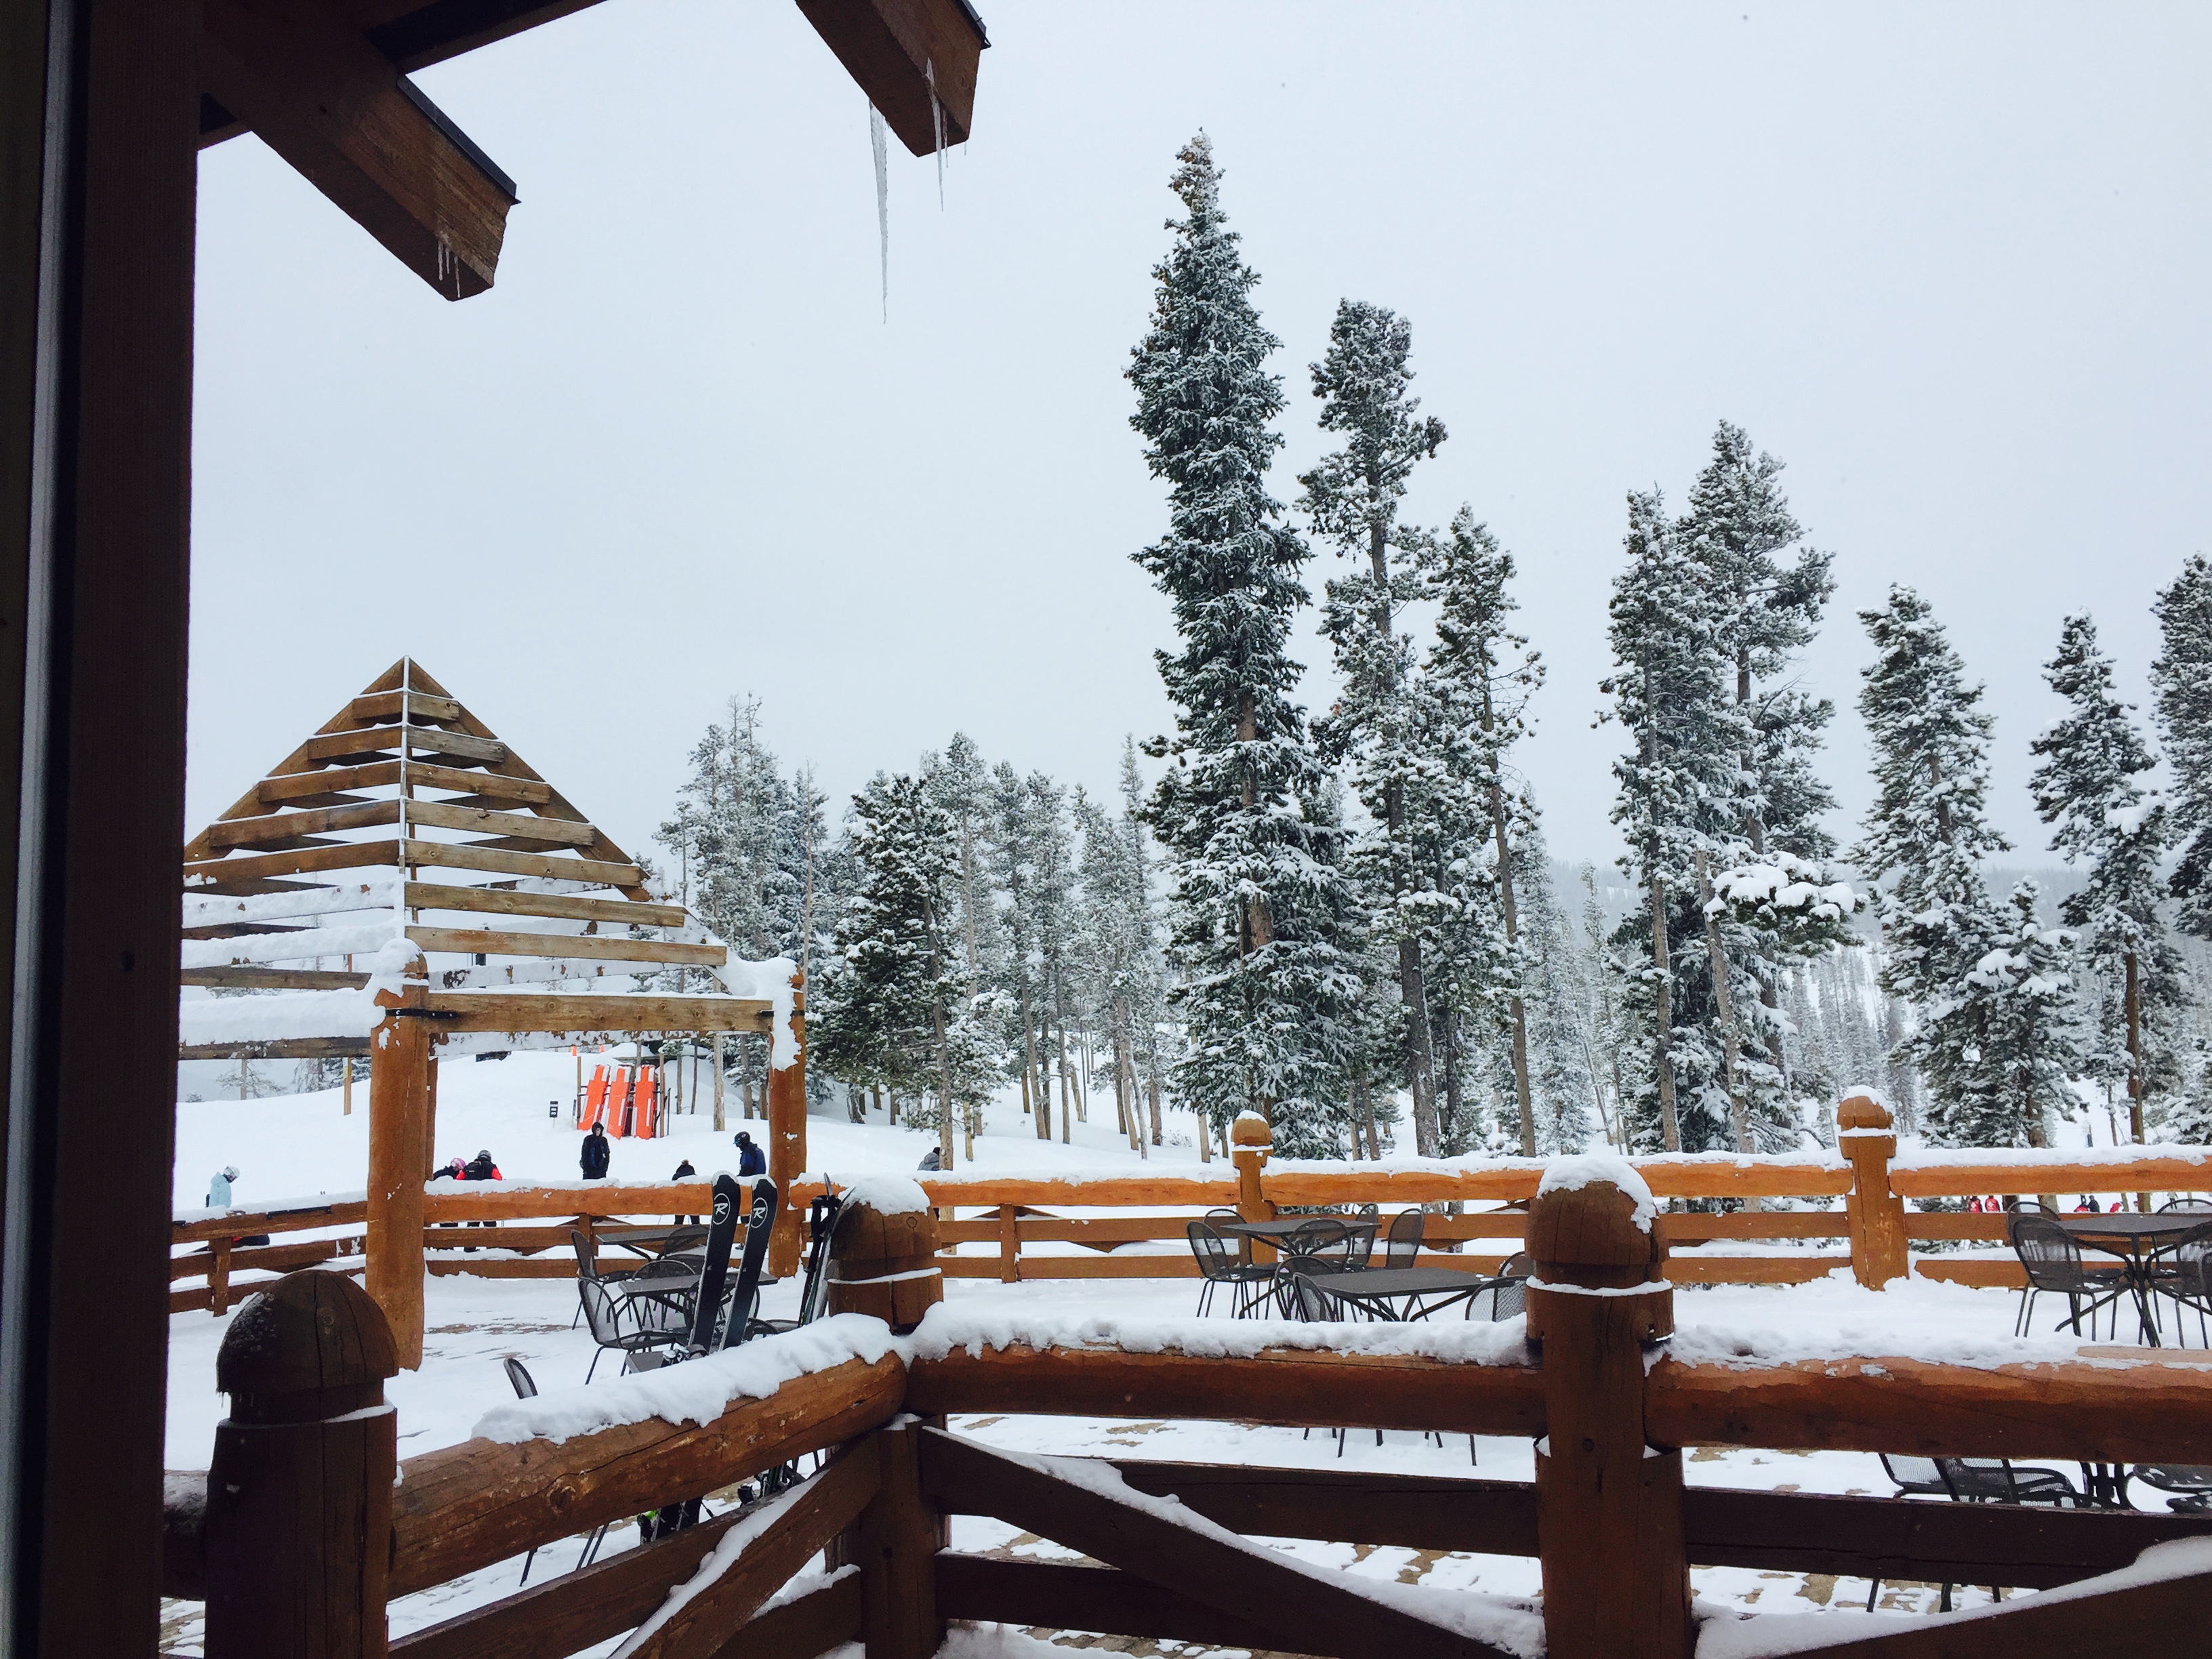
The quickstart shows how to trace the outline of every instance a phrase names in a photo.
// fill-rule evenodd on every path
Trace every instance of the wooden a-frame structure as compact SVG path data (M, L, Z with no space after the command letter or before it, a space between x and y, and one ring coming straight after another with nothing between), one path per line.
M714 1036L718 1068L721 1033L753 1032L770 1038L769 1170L784 1192L805 1166L803 1010L791 964L738 960L680 904L657 901L628 854L410 657L400 659L185 847L179 1058L363 1056L370 1061L367 1284L392 1326L403 1364L419 1364L423 1326L423 1184L434 1157L436 1063L442 1055L665 1034ZM781 1274L797 1266L797 1211L785 1204L771 1239L771 1267ZM672 992L651 983L672 974L702 982Z
M186 1001L179 1057L368 1055L370 1024L361 999L380 951L402 939L421 950L449 1052L534 1046L646 1032L767 1032L775 990L678 904L656 901L625 852L415 660L403 658L365 688L185 848L180 983L188 988L294 993L280 1001L258 996ZM653 994L642 982L676 975L679 994Z

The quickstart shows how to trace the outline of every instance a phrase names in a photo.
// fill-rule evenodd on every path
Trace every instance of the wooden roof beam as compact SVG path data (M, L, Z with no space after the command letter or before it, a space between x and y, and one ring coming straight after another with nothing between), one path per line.
M965 0L797 0L800 9L911 153L921 157L934 153L939 144L931 94L943 111L944 143L948 146L965 142L969 136L981 51L989 44L981 21Z
M448 300L467 298L492 286L507 211L516 201L513 183L403 76L398 67L328 0L204 0L198 60L204 88L404 264Z
M587 8L599 0L345 0L342 11L402 71L411 73ZM202 149L241 134L249 129L214 97L202 94L199 144Z

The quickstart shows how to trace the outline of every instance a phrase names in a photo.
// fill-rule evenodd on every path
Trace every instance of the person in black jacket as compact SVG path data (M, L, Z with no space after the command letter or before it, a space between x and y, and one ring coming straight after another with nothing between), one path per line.
M586 1180L604 1179L608 1172L611 1149L602 1125L595 1122L582 1145L580 1161L583 1177Z

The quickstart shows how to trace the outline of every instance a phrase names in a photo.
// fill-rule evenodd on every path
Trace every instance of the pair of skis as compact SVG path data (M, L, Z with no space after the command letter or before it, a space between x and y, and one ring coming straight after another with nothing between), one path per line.
M725 1172L717 1174L713 1185L713 1212L691 1330L684 1358L696 1358L715 1349L715 1325L722 1306L744 1194L738 1180ZM744 1212L744 1243L739 1263L738 1285L729 1302L729 1315L718 1346L733 1348L745 1340L750 1324L750 1314L758 1292L777 1200L777 1189L770 1179L763 1176L753 1181L749 1207Z
M720 1171L713 1182L711 1223L690 1334L683 1354L671 1356L670 1364L700 1358L718 1348L726 1350L743 1344L750 1328L750 1313L758 1291L777 1200L777 1188L769 1177L756 1178L744 1218L744 1240L737 1287L730 1300L728 1316L717 1345L715 1326L721 1310L744 1193L738 1178ZM699 1523L702 1502L695 1497L638 1517L642 1540L650 1542Z

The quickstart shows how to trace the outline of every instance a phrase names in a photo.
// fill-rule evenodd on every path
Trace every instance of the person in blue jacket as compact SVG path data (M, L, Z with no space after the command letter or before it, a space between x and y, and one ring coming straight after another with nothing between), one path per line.
M766 1174L767 1160L763 1151L754 1143L747 1132L738 1131L733 1139L739 1154L738 1176L743 1178Z

